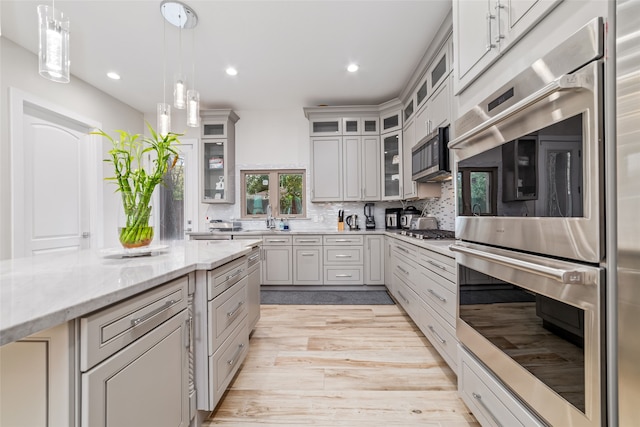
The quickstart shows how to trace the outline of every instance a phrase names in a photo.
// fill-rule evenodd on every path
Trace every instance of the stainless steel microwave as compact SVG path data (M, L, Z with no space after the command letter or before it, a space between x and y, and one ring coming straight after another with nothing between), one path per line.
M419 182L438 182L451 178L451 173L449 161L449 151L448 147L449 137L449 126L445 127L440 127L417 143L412 149L412 180Z

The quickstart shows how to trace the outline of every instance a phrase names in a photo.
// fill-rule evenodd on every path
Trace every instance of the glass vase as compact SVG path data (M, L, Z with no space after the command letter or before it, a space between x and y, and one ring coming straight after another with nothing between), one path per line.
M118 224L118 230L119 240L122 246L127 249L138 248L150 245L154 236L154 229L151 220L152 205L137 205L128 209L122 208L120 214Z

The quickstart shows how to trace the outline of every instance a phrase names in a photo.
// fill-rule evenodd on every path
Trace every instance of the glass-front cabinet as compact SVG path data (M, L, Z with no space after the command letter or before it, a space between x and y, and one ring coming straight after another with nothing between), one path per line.
M383 175L383 189L382 200L397 200L401 198L402 167L401 138L401 132L397 131L382 136L382 148L383 154L382 159Z
M225 109L221 110L201 110L202 123L201 146L201 191L203 203L235 203L235 123L239 118L232 110Z

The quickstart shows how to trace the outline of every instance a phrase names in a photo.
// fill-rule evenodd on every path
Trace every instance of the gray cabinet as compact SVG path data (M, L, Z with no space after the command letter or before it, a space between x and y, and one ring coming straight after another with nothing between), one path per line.
M232 110L226 109L219 110L201 110L201 170L200 177L201 199L202 203L235 203L235 124L239 118Z
M454 62L456 69L455 94L459 93L466 87L501 55L547 14L561 0L453 0Z
M375 201L380 200L380 140L379 136L345 136L343 139L343 175L344 178L343 201Z
M402 131L396 131L383 135L381 138L382 181L382 200L397 200L401 199L403 195L402 190L403 177L402 152Z
M364 247L363 249L364 235L358 235L346 236L338 235L325 235L323 238L324 274L324 283L327 285L360 285L364 284Z
M293 260L292 239L291 235L281 235L277 233L274 236L268 235L263 236L263 248L262 285L289 285L293 284L293 273L292 264Z
M341 136L325 137L311 138L311 202L339 201L343 199L343 169L342 165L343 161L343 143Z
M255 248L251 253L247 255L247 290L248 312L248 325L249 331L253 330L260 317L260 297L261 275L261 253L260 248Z
M318 235L299 235L293 237L293 284L298 285L323 285L323 257L322 236Z
M385 254L384 235L374 235L372 236L365 236L364 245L364 283L368 285L383 285L385 282L385 270L384 266Z

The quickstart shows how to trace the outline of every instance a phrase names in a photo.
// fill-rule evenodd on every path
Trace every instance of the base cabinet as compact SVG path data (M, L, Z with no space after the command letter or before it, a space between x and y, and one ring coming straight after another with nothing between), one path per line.
M252 331L260 318L260 297L261 275L261 257L260 248L255 248L247 257L247 289L248 311L248 327L249 331Z
M292 265L293 259L292 240L291 236L274 237L268 236L263 236L263 248L262 285L289 285L293 284L293 272Z
M385 246L385 239L383 235L377 235L373 236L365 236L364 251L365 249L364 266L364 283L368 285L383 285L385 282L385 270L384 266Z

